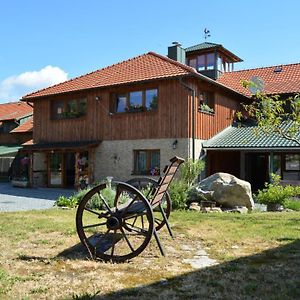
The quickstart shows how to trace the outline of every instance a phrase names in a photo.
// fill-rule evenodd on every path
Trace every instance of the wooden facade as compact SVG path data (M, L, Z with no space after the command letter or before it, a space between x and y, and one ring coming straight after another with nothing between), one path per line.
M171 80L166 80L154 81L150 83L130 85L104 89L97 89L90 91L57 96L36 100L34 110L34 133L33 138L35 143L48 142L101 140L122 140L141 139L164 138L188 138L192 136L192 94L182 85L178 79ZM195 100L196 134L196 139L206 139L214 135L226 127L231 123L235 110L238 106L238 102L234 99L220 91L215 94L215 114L209 114L198 112L198 100L197 95ZM130 91L136 91L150 88L158 88L158 106L157 110L144 112L138 112L116 113L110 114L111 110L112 94ZM50 118L51 102L57 99L71 99L77 97L87 97L87 115L80 118L69 119L53 120ZM193 85L193 80L186 80L185 83L195 87L196 91L206 88L204 83L200 86ZM100 99L96 101L96 96Z

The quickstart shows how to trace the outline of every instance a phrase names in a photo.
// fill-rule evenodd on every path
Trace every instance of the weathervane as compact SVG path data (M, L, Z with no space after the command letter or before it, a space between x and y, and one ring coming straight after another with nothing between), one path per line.
M209 31L206 27L204 30L204 34L206 34L204 36L205 40L211 36L210 33L210 29Z

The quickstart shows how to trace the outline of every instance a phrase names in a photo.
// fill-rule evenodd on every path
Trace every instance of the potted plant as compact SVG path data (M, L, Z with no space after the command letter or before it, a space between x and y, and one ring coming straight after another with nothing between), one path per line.
M284 186L280 185L280 176L275 174L271 174L271 183L266 183L264 189L258 191L256 198L258 202L267 205L267 211L277 211L281 210L283 205L285 201L293 196L295 192L295 190L292 186L288 185L289 186Z
M29 181L27 177L25 176L21 176L23 177L14 177L11 181L12 186L17 187L28 187L29 185Z

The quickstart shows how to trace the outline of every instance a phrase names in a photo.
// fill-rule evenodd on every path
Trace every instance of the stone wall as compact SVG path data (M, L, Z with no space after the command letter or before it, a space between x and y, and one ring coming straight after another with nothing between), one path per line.
M192 150L191 146L192 144L191 139L158 139L136 140L128 140L104 141L96 148L95 153L94 176L95 180L101 180L111 175L116 180L127 180L133 177L139 176L133 174L134 164L134 150L151 149L160 149L160 170L163 171L164 167L168 164L170 159L176 155L185 158L191 157ZM196 157L199 157L201 149L201 141L197 139L196 146ZM176 149L173 149L172 143L177 140Z

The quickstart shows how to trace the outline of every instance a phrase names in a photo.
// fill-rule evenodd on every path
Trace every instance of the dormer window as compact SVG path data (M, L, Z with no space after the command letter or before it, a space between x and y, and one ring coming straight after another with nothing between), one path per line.
M214 69L215 60L215 56L214 53L209 53L205 54L199 55L195 58L193 58L189 59L189 66L190 66L196 69L197 71L212 70Z
M220 44L216 44L207 42L203 42L205 43L198 44L185 49L186 56L186 60L188 65L194 68L200 73L204 75L213 79L217 79L221 74L225 72L229 72L233 71L234 63L242 61L241 59L231 52L225 48Z

